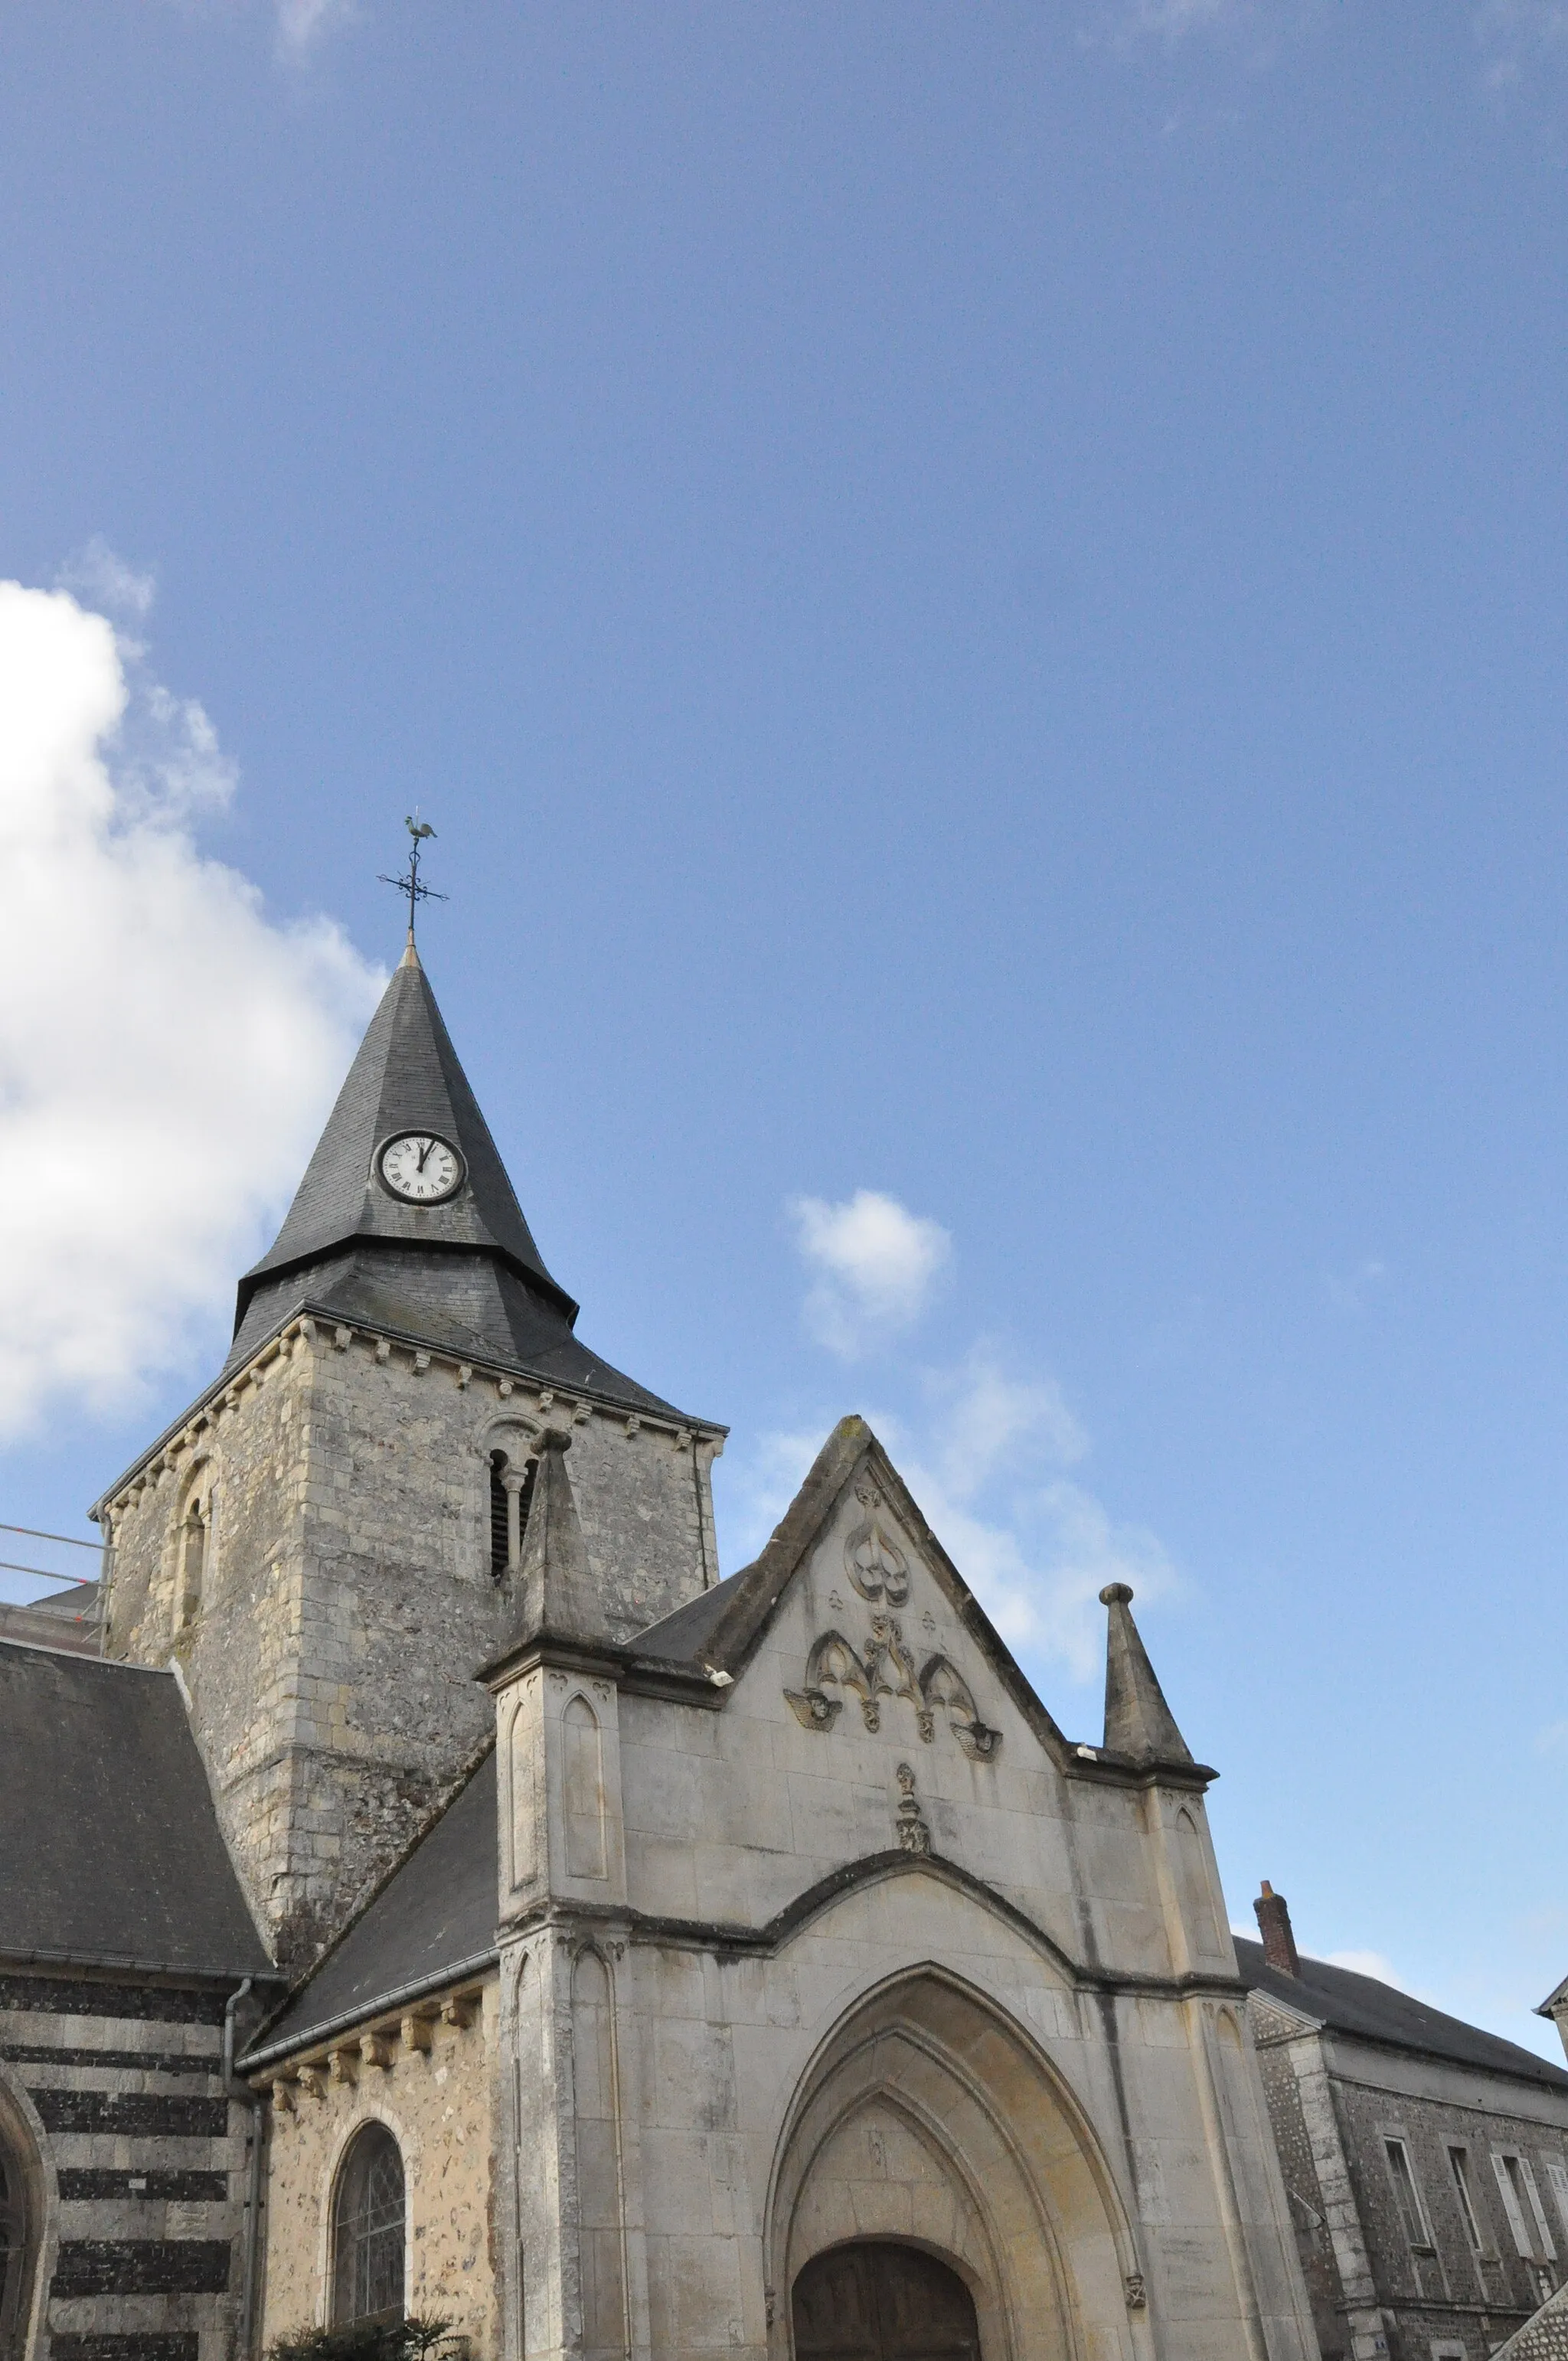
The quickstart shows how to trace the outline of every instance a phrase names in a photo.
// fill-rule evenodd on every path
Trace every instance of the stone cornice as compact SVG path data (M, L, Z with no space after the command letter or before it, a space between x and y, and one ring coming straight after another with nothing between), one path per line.
M466 1390L477 1381L495 1388L499 1401L516 1400L543 1418L553 1411L568 1414L576 1424L594 1415L621 1416L630 1434L644 1429L669 1435L677 1449L707 1448L718 1455L729 1430L715 1422L665 1417L599 1389L560 1385L522 1365L469 1357L407 1331L367 1322L345 1323L330 1309L308 1302L291 1313L237 1371L218 1378L99 1497L88 1513L94 1522L123 1514L134 1492L157 1480L192 1448L246 1389L265 1383L268 1368L300 1346L348 1350L356 1343L368 1345L379 1359L388 1360L394 1350L407 1356L417 1373L440 1369Z

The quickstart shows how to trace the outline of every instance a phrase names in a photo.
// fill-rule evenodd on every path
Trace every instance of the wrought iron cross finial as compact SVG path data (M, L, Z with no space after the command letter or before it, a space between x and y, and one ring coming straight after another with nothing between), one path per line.
M418 874L423 841L435 838L436 832L430 824L422 821L416 804L415 814L406 817L405 824L412 840L408 872L399 878L381 874L379 879L407 895L409 904L408 940L411 947L414 944L416 907L419 902L430 898L444 901L449 897L424 884Z

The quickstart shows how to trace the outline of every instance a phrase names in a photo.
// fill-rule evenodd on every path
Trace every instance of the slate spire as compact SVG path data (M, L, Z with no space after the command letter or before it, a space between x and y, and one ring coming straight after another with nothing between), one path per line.
M224 1375L238 1368L291 1318L305 1311L344 1325L388 1334L476 1363L486 1363L683 1422L682 1413L592 1352L575 1333L577 1307L544 1265L411 939L376 1011L275 1243L239 1283L235 1334ZM434 1135L457 1151L462 1177L447 1196L420 1203L396 1196L378 1169L381 1151L406 1134L420 1142Z
M1113 1583L1101 1589L1100 1599L1109 1609L1103 1749L1127 1756L1136 1763L1190 1764L1193 1760L1168 1706L1129 1609L1134 1592L1125 1583Z
M373 1240L397 1246L478 1249L500 1259L571 1320L577 1308L546 1269L442 1017L411 938L352 1065L276 1242L240 1283L237 1328L256 1290L266 1279L358 1242ZM378 1147L400 1133L435 1133L459 1149L466 1170L463 1185L444 1202L422 1207L400 1202L380 1182L373 1166Z

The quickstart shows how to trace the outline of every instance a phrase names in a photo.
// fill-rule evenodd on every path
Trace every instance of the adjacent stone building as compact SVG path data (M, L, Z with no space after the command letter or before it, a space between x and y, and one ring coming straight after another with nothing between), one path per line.
M1285 1901L1266 1884L1256 1905L1263 1942L1236 1941L1238 1961L1250 1991L1249 2015L1323 2361L1363 2361L1387 2354L1398 2361L1476 2361L1499 2350L1563 2279L1568 2251L1568 2073L1530 2051L1454 2019L1374 1978L1298 1955Z
M757 1562L719 1580L709 1482L723 1428L679 1411L589 1351L529 1231L410 943L272 1250L241 1284L234 1350L214 1383L103 1497L112 1550L98 1659L1 1640L0 1780L27 1779L29 1829L0 1838L0 2332L6 2361L226 2361L286 2331L415 2311L447 2319L480 2361L1310 2361L1314 2332L1204 1813L1207 1784L1161 1697L1120 1585L1110 1587L1105 1729L1073 1741L1034 1693L868 1427L842 1421Z

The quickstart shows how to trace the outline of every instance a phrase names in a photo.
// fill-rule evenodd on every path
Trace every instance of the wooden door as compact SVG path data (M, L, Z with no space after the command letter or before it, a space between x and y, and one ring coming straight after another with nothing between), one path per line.
M796 2361L981 2361L974 2303L967 2288L951 2269L922 2250L889 2242L864 2241L832 2249L814 2258L798 2275L792 2297Z

